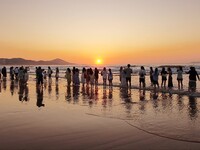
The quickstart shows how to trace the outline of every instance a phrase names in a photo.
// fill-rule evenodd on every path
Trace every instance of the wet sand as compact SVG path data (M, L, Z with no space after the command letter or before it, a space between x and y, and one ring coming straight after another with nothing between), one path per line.
M183 95L172 94L159 92L160 93L153 93L149 90L144 91L136 89L128 90L122 90L118 87L112 87L112 88L100 86L97 88L66 87L66 82L62 79L56 84L54 78L52 83L47 82L43 88L40 87L36 88L35 79L31 78L27 86L20 87L16 82L2 82L0 89L0 120L1 124L0 129L0 149L78 149L160 149L199 149L200 145L200 125L199 112L200 106L199 102L200 98Z

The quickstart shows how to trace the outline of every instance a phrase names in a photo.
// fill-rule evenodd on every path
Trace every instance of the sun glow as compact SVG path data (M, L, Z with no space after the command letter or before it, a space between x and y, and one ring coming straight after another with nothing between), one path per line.
M97 59L96 62L97 66L98 65L102 64L102 60L101 59Z

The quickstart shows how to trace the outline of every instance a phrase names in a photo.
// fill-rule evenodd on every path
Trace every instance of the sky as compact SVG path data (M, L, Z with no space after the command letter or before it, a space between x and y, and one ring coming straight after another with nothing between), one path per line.
M97 59L101 59L103 64L139 64L172 63L185 63L189 62L200 61L200 0L0 0L0 58L11 58L18 57L36 60L49 60L59 58L71 62L81 64L95 64Z

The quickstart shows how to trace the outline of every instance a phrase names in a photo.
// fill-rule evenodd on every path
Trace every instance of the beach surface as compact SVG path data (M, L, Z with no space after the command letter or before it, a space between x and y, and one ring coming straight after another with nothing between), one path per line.
M93 150L108 149L167 149L200 149L200 121L199 117L200 103L199 105L200 98L192 96L173 94L161 92L155 93L150 90L141 90L137 89L125 90L118 87L106 87L100 86L92 88L76 87L67 87L65 79L60 79L57 84L53 78L51 82L46 82L43 87L37 87L35 81L34 77L31 77L27 85L19 86L16 81L12 82L8 79L1 82L0 91L0 149L7 149L11 150L22 149L73 149L89 149Z

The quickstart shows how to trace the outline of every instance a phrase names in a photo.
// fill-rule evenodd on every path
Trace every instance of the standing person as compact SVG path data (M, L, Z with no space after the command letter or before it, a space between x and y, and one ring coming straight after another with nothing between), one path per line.
M121 82L122 79L123 67L121 65L119 72L119 77L121 83L122 81Z
M37 73L38 78L37 83L39 85L43 85L43 71L44 71L39 65Z
M95 81L95 85L98 85L99 72L100 71L96 68L95 67L94 73Z
M181 65L177 71L177 77L178 85L178 89L181 89L179 88L183 89L183 70Z
M170 67L168 67L168 88L170 88L170 90L173 86L173 80L172 75L172 71Z
M77 68L75 69L74 80L74 84L75 86L79 86L80 85L79 74L79 69Z
M28 70L26 67L24 70L24 82L26 85L29 79L29 75Z
M14 68L12 66L10 69L10 79L13 80L14 80Z
M87 68L83 67L81 77L81 82L83 86L85 85L86 81L86 69Z
M77 68L73 67L72 72L72 83L75 84L75 77L76 79L75 75L76 69Z
M56 74L55 75L56 81L58 81L59 75L59 68L57 66L56 70Z
M128 88L128 83L130 88L131 88L131 79L132 69L130 68L130 64L128 64L126 70L125 69L126 73L126 78L127 86Z
M90 69L89 67L86 71L86 84L88 88L90 81Z
M43 75L45 82L47 79L47 72L45 71L43 71Z
M159 75L158 68L155 68L155 70L153 74L153 80L154 88L156 88L156 85L159 89L158 77Z
M166 88L167 74L167 70L166 72L165 67L163 67L161 73L162 79L161 86L162 88L164 84L164 88Z
M1 78L2 74L1 76L2 69L0 67L0 80L1 82Z
M48 71L47 71L49 79L51 79L53 71L52 70L50 66L48 67Z
M112 69L109 69L108 74L109 87L110 86L114 85L112 83L113 78L113 74L111 70Z
M19 79L20 84L23 84L24 82L24 67L22 65L19 69L18 77Z
M65 77L66 77L68 86L72 85L71 84L71 72L70 68L67 68L66 74Z
M153 86L153 74L154 72L152 67L150 67L150 73L149 71L150 77L151 86Z
M2 68L2 72L3 78L6 78L7 76L7 70L5 66Z
M194 92L196 91L196 83L197 77L199 81L200 80L199 76L195 68L196 67L190 67L190 68L189 72L185 72L188 74L189 74L189 91Z
M89 74L90 78L90 80L91 88L94 84L94 82L95 78L93 70L90 68L90 76Z
M145 86L145 78L146 72L144 66L141 66L141 70L139 72L139 85L141 89L141 84L143 84L143 89Z
M18 76L19 70L17 66L14 71L15 75L15 79L18 80Z
M103 79L103 85L106 85L107 76L107 72L106 67L104 67L101 73L101 75Z
M126 80L126 73L124 68L121 73L121 87L127 87Z
M38 72L38 67L35 67L36 80L37 82L38 78L38 73L37 70Z

